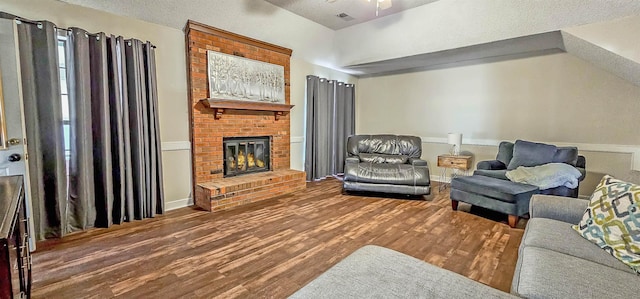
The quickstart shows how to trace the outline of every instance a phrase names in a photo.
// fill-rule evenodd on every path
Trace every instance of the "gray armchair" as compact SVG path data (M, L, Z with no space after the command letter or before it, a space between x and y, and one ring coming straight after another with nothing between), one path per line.
M457 177L452 180L450 195L453 210L457 210L458 202L463 202L500 212L508 215L508 222L511 227L515 227L519 218L529 212L529 204L531 196L535 194L541 194L577 197L579 185L574 188L570 188L563 186L541 190L537 186L509 181L506 175L507 171L515 169L520 166L529 167L552 163L564 163L574 166L582 174L578 181L582 181L585 176L585 157L579 156L577 147L557 147L553 145L517 140L515 144L510 142L500 142L499 151L495 160L478 162L474 175L466 177Z
M540 161L571 164L583 174L579 179L580 182L585 178L586 172L586 160L584 156L578 155L578 149L575 147L556 147L551 145L530 143L531 142L515 141L531 148L537 146L538 150L531 150L535 155L526 157L526 161L517 161L516 165L535 166L545 164ZM514 143L504 141L499 144L499 150L495 160L482 161L477 164L477 169L473 175L481 175L506 180L508 180L505 173L509 170L514 169L512 161L513 159ZM543 190L539 190L540 194L554 195L572 197L577 198L579 186L573 189L562 186L559 187Z
M366 191L415 195L430 195L430 179L428 165L426 161L420 159L421 155L421 138L413 136L387 135L353 135L348 137L347 144L347 156L345 164L343 187L345 191Z

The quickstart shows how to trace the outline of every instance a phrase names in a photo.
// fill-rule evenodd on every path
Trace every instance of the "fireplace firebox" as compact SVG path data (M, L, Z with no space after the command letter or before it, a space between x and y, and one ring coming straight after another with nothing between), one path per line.
M256 137L227 137L223 138L224 156L224 177L228 177L257 172L270 171L270 136L258 136Z

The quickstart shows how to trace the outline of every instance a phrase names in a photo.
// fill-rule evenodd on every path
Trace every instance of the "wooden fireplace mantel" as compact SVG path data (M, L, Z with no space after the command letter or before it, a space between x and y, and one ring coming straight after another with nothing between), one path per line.
M260 102L221 99L207 98L200 101L208 108L214 109L215 115L214 114L215 119L220 119L223 113L228 109L262 111L269 111L274 112L275 120L279 120L280 117L291 110L295 105Z

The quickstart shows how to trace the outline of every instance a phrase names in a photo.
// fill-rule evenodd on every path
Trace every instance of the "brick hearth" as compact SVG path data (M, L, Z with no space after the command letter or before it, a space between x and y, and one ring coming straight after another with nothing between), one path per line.
M283 66L285 74L285 103L290 104L290 62L291 50L190 21L185 28L188 54L188 73L190 92L190 114L195 204L209 211L230 208L241 204L265 199L299 190L305 186L305 172L290 170L290 116L286 112L276 120L272 111L262 111L226 109L218 120L214 110L202 104L201 100L208 98L207 50L210 50ZM245 137L247 136L271 136L270 153L272 171L258 174L252 174L229 178L223 178L223 137Z
M245 204L270 198L306 188L305 173L300 171L292 170L276 170L276 171L257 173L215 180L211 182L199 184L196 188L196 205L208 211L213 211L222 210Z

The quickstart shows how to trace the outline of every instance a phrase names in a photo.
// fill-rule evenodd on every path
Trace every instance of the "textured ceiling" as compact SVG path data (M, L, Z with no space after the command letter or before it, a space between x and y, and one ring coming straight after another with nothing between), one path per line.
M336 30L371 20L376 18L393 14L405 10L437 1L438 0L383 0L392 2L392 7L379 11L379 16L376 16L376 0L366 1L368 0L268 0L264 0L327 27ZM339 13L345 13L351 17L348 21L338 17Z

